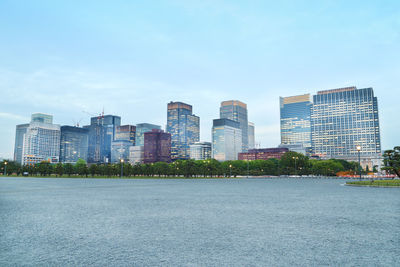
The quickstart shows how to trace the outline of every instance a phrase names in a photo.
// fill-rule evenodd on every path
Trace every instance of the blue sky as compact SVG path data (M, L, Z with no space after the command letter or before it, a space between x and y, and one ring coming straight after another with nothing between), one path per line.
M384 150L399 144L400 110L398 102L400 79L400 1L256 1L190 1L186 0L156 1L38 1L0 0L0 157L12 157L16 124L28 122L31 112L53 113L55 123L68 124L81 120L81 124L89 123L89 115L83 112L100 113L104 106L105 113L121 115L123 124L150 123L166 125L166 106L169 101L183 101L193 105L195 114L201 117L201 140L210 140L212 119L218 118L220 101L236 98L248 104L249 120L256 124L256 140L263 147L273 147L279 145L279 97L315 92L319 90L350 86L373 87L379 102L382 142Z

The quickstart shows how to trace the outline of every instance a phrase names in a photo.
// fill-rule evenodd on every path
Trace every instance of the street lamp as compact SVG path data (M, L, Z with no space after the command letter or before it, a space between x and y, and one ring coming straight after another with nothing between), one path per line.
M121 172L120 176L122 179L123 175L123 167L124 159L120 159L121 165Z
M229 165L230 171L230 176L228 177L231 177L231 173L232 165L231 164Z
M293 158L295 161L295 173L297 176L297 161L298 157L293 157Z
M8 175L7 174L7 166L8 162L6 160L4 163L4 176Z
M361 165L360 160L361 162L360 157L361 146L359 144L356 148L358 152L358 158L359 168L358 166L359 170L359 177L360 181L362 179L361 172Z

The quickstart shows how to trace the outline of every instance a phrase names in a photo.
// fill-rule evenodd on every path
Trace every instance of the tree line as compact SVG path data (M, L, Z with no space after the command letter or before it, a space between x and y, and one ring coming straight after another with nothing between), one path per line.
M43 162L33 165L28 165L22 166L15 162L11 161L7 162L7 175L15 174L18 175L26 174L35 176L75 176L77 175L87 177L114 177L122 175L126 177L132 176L167 177L226 177L271 175L275 176L284 175L313 175L334 176L340 172L345 172L349 174L356 174L359 169L358 163L338 159L320 160L312 159L299 153L293 152L287 152L279 159L258 160L246 161L239 160L220 162L214 159L202 160L178 160L171 163L159 162L148 164L140 164L132 165L128 163L98 164L87 164L85 160L79 159L75 164L67 163L63 163L51 164L47 162ZM0 165L4 173L4 160Z

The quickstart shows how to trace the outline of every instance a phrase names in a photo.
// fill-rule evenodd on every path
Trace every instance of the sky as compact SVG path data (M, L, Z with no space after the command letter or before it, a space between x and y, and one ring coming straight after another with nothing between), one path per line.
M29 122L31 113L40 112L53 114L55 123L63 125L88 124L90 115L102 113L122 116L122 124L153 123L165 126L167 118L167 102L180 101L193 105L193 113L200 117L200 141L211 141L212 119L218 118L220 101L235 99L247 103L249 120L256 124L256 142L262 147L275 147L280 144L279 97L311 93L321 90L352 86L359 88L372 87L378 99L382 147L388 149L400 144L399 140L400 50L400 1L285 0L281 1L226 1L210 0L196 1L184 0L124 1L120 0L106 1L0 0L0 158L13 158L15 125Z

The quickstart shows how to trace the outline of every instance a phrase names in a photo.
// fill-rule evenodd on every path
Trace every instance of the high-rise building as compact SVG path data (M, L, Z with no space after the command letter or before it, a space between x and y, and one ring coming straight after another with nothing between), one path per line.
M161 126L153 124L147 123L141 123L136 125L136 136L135 145L138 146L144 146L144 133L152 131L154 129L161 129Z
M358 151L357 146L361 147L361 157L364 159L377 159L378 162L381 151L380 133L377 98L375 96L372 88L357 89L356 87L347 87L331 90L319 91L313 98L313 103L311 117L312 147L314 153L324 158L341 158L349 160L357 160Z
M22 156L22 165L33 164L38 163L42 161L48 161L52 163L56 163L59 162L60 144L60 125L50 123L46 123L51 120L37 120L36 117L32 116L32 121L29 125L24 136Z
M80 159L87 161L88 149L88 140L89 130L83 128L71 126L61 126L60 149L60 162L65 163L76 163Z
M311 153L311 110L312 104L310 100L310 94L306 94L302 95L286 97L280 97L280 118L281 140L281 145L297 145L301 144L305 149L307 154Z
M129 152L131 147L133 147L132 142L128 140L115 140L112 142L111 153L111 162L113 163L120 162L121 160L125 160L123 161L128 162L129 158Z
M142 164L144 161L144 146L131 146L129 149L129 163L133 165L138 164Z
M248 149L254 149L255 147L255 127L254 123L250 122L248 124Z
M280 159L285 153L289 151L289 149L287 148L264 148L262 149L252 149L247 152L241 153L239 153L238 159L241 160L266 160L274 158L276 159Z
M136 126L132 125L124 125L122 126L118 126L116 127L115 140L123 140L130 141L132 145L135 145L136 133Z
M144 163L153 163L161 161L166 162L171 162L171 134L165 132L161 130L154 129L150 132L144 133Z
M240 101L236 100L230 100L228 101L224 101L221 103L220 112L220 119L224 118L239 122L242 136L242 148L240 152L246 152L248 149L248 118L247 105L244 103Z
M53 116L48 114L40 113L35 113L31 115L31 122L37 122L51 124L53 123Z
M190 146L190 159L199 160L203 160L210 159L211 157L211 143L209 142L197 142L191 145Z
M22 164L23 154L23 148L24 136L27 131L28 127L29 127L29 123L27 124L21 124L16 126L15 144L14 151L14 161L19 162L17 163Z
M213 119L212 138L212 157L219 161L234 160L238 160L238 155L242 150L242 132L240 128L240 123L229 119Z
M199 117L192 114L192 106L181 102L169 102L168 105L167 132L171 134L171 157L173 160L180 159L189 159L190 155L189 146L199 141L199 137L200 129L199 125L200 121Z
M121 125L121 119L119 116L109 115L101 116L91 118L91 124L83 127L89 129L89 134L88 163L107 163L111 161L111 145L115 138L116 127Z

